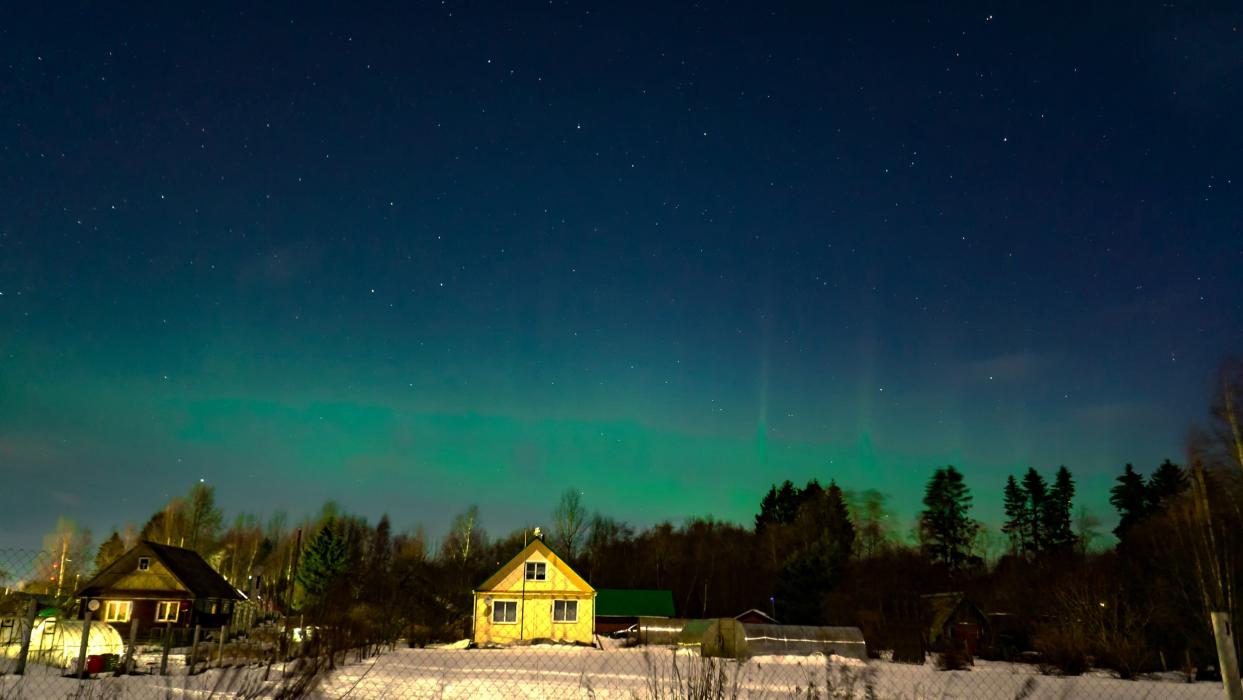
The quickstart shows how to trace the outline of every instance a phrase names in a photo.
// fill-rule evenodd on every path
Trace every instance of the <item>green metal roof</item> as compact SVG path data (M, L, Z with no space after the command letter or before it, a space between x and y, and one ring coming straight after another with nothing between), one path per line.
M596 616L623 616L674 617L674 610L672 592L668 590L624 589L597 589L596 604Z

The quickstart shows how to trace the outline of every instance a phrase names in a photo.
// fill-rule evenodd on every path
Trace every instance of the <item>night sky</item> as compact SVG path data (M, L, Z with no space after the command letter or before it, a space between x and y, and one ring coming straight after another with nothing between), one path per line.
M11 6L0 23L0 547L33 546L63 513L97 530L143 520L202 477L228 512L288 510L296 519L334 498L348 511L442 533L453 513L475 502L490 533L543 522L564 488L581 488L586 505L638 525L701 514L748 523L772 481L817 479L888 492L907 529L931 469L950 462L963 469L983 520L998 523L1005 475L1029 467L1074 470L1084 503L1113 526L1106 490L1127 460L1148 472L1167 456L1181 462L1187 427L1203 417L1216 363L1243 347L1243 11L1173 3L1028 5L842 5L555 3L402 3L384 7L259 4Z

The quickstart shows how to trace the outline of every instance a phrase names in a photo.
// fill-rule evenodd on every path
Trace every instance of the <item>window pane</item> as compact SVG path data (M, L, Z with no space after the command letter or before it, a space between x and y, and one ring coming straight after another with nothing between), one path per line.
M576 622L577 618L577 601L559 601L554 601L553 612L553 622Z
M527 580L546 580L546 564L543 562L527 562L525 566L525 576Z
M517 621L517 601L497 601L493 607L493 621L501 623L511 623Z

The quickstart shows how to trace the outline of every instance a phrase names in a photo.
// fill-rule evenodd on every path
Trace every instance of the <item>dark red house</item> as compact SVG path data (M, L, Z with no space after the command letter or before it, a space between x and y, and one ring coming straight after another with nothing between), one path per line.
M181 634L198 625L210 630L229 624L236 605L246 597L235 589L195 551L144 541L126 552L92 578L78 593L80 620L90 608L94 619L110 623L127 639L133 622L137 621L139 638L147 638L169 626Z

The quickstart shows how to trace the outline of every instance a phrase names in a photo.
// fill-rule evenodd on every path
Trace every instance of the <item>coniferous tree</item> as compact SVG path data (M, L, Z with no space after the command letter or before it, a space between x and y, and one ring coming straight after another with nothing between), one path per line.
M1047 543L1047 550L1062 552L1071 550L1076 540L1072 525L1072 505L1075 492L1075 486L1071 472L1063 465L1058 469L1044 509L1041 514Z
M1044 514L1047 508L1048 490L1046 480L1033 468L1029 468L1022 481L1029 505L1028 514L1029 549L1032 554L1038 554L1046 550L1048 543L1048 536Z
M961 570L968 562L971 544L978 529L978 523L968 516L973 500L960 472L953 465L935 470L927 485L923 501L925 508L920 517L919 528L923 549L932 561L946 566L951 572Z
M1189 487L1189 481L1186 474L1182 468L1166 459L1154 472L1148 482L1148 505L1150 510L1157 510L1167 505L1169 501L1187 491Z
M1026 493L1019 485L1014 476L1010 475L1007 480L1004 490L1004 504L1006 519L1002 529L1010 539L1012 553L1017 554L1025 553L1029 547L1029 525L1031 518L1029 500Z
M95 572L100 571L109 565L121 556L125 551L125 546L118 532L115 529L108 538L101 543L95 557Z
M758 533L766 527L774 522L774 516L777 505L777 489L774 483L761 501L760 511L755 517L755 523L754 530Z
M1110 502L1118 512L1120 520L1113 532L1121 541L1131 528L1146 516L1149 510L1149 499L1147 485L1143 476L1135 471L1133 465L1129 463L1125 465L1123 474L1116 478L1117 484L1111 490Z
M338 585L346 568L347 558L346 542L337 531L337 524L334 518L329 518L302 554L295 580L302 586L307 603L313 606L323 602Z
M799 509L793 526L801 541L800 547L782 564L776 584L776 597L781 604L783 618L805 624L821 624L824 620L823 597L840 583L853 550L856 533L841 489L832 481L826 490L813 481L802 492L807 495Z
M803 490L795 486L790 480L786 480L778 488L775 484L762 500L760 513L756 517L756 528L757 532L770 525L787 525L793 523L800 505L804 501Z

